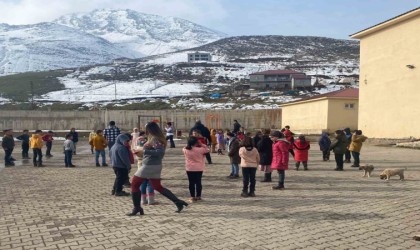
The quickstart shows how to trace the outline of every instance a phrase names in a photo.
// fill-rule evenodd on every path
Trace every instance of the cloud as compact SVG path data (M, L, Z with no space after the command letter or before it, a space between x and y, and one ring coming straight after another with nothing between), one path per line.
M113 0L53 0L0 0L0 10L2 10L0 17L0 23L17 24L30 24L51 21L61 15L78 12L88 12L97 9L105 8L120 9L132 9L141 12L166 16L173 16L189 20L200 24L207 25L214 23L221 23L223 19L228 16L227 12L223 6L222 0L126 0L121 0L117 1Z

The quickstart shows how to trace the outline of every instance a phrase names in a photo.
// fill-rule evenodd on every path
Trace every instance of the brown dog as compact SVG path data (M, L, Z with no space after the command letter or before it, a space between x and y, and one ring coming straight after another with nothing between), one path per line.
M380 179L384 179L389 180L390 177L392 176L399 175L401 181L404 180L404 169L398 168L400 169L385 169L380 175Z
M364 170L364 175L361 177L365 177L367 176L369 178L371 174L371 173L374 169L374 166L369 164L365 164L367 165L363 165L359 167L359 170Z

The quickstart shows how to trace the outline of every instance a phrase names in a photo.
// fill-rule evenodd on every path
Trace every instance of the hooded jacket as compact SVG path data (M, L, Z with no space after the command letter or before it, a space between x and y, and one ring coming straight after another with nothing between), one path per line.
M14 148L15 144L14 139L12 135L5 135L2 140L2 147L6 150L10 150Z
M125 147L125 142L129 141L129 139L126 135L122 134L121 134L117 136L115 144L114 144L110 150L109 154L110 154L111 163L112 167L129 169L131 166L129 152L126 146Z
M330 150L331 142L330 138L329 138L325 132L323 132L320 139L319 139L318 143L320 147L320 150L323 151Z
M362 146L363 142L366 141L367 137L362 135L352 135L351 140L350 146L349 147L349 151L358 152L360 153Z
M241 162L240 166L244 168L250 167L251 168L257 168L260 158L258 151L255 147L241 147L239 150L239 154L241 158Z
M35 149L41 149L43 147L43 143L42 136L38 134L32 134L30 141L30 148Z
M101 134L97 134L97 135L90 139L89 144L93 146L95 150L96 150L100 151L105 149L108 143L105 137Z
M304 141L300 140L302 139L298 139L294 141L293 146L294 151L295 155L294 157L295 161L303 162L307 162L308 161L308 157L310 146L310 142L306 140Z
M280 139L276 141L275 141L272 146L273 156L272 160L271 169L276 170L286 170L288 169L289 155L289 151L290 146L289 142L285 139Z
M272 145L273 143L271 139L267 135L263 135L260 140L257 144L256 147L260 155L260 159L259 164L262 165L271 165L272 161L273 152L272 149Z
M228 144L228 155L230 158L230 163L233 164L239 164L241 163L241 159L239 155L239 153L240 145L238 139L235 137L231 137Z
M335 139L331 145L330 148L336 154L345 154L345 153L347 149L348 141L345 135L343 134L341 135L337 135L335 138Z

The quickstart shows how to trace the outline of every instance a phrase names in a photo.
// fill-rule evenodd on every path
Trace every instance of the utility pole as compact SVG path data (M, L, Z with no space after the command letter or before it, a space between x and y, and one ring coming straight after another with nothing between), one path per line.
M118 74L118 65L115 69L114 82L114 99L116 102L117 98L117 86L116 81Z
M31 99L31 109L34 109L35 108L34 99L34 90L33 81L30 81L30 85Z

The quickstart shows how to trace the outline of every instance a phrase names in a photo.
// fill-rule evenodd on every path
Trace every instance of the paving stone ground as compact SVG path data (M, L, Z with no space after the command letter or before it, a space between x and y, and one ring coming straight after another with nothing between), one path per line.
M73 160L78 168L70 169L63 167L62 142L56 142L53 148L54 158L46 159L44 168L31 167L31 162L18 162L16 167L6 168L0 167L0 249L200 249L420 249L420 243L411 238L420 232L420 151L407 149L365 145L362 150L362 162L374 164L375 170L371 178L361 178L362 173L346 164L344 172L332 171L335 162L322 162L319 148L313 144L310 153L309 171L286 171L286 190L276 191L271 189L272 184L257 182L256 198L240 198L241 180L230 180L225 177L230 171L227 157L213 155L214 164L208 166L204 176L203 202L192 204L180 214L174 213L175 206L160 195L156 195L161 205L145 207L146 216L130 217L124 215L132 209L131 199L127 197L113 197L110 193L114 177L112 168L95 168L93 158L86 143L80 142L77 156ZM180 146L168 150L164 161L163 184L182 198L188 199L188 183L184 169ZM406 168L406 181L399 181L396 176L389 181L380 180L378 174L386 167ZM13 155L20 160L19 145ZM257 179L261 179L262 173L258 172ZM3 151L0 156L3 160Z

